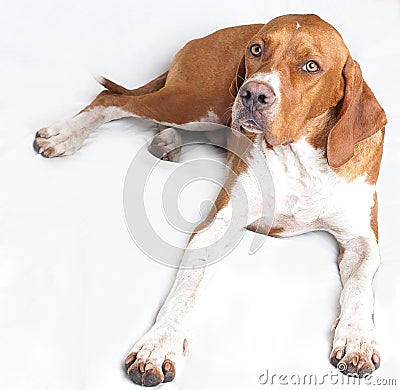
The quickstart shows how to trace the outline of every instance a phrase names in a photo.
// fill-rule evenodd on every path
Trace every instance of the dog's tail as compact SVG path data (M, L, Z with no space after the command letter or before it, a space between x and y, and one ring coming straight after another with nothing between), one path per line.
M112 93L124 95L137 96L155 92L164 87L167 77L168 71L141 87L136 89L130 90L118 84L117 84L110 80L101 76L95 76L95 79L103 86Z

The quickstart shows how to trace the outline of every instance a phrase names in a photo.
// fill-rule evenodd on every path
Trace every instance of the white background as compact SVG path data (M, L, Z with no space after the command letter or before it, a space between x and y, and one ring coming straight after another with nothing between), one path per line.
M175 52L187 41L227 26L265 21L284 13L317 13L340 31L355 58L361 65L365 78L385 109L389 120L379 186L381 267L375 279L377 325L382 355L382 365L373 378L399 378L400 247L399 231L400 201L398 193L400 161L399 74L400 2L395 0L331 1L177 1L90 1L64 0L2 1L0 9L0 361L0 389L5 390L74 390L135 389L122 370L122 363L131 346L150 327L174 277L174 270L151 261L134 244L124 222L122 196L125 174L134 155L152 133L147 123L133 120L114 122L95 131L78 153L70 157L48 160L34 153L31 145L35 131L53 122L77 114L101 89L90 75L101 74L133 89L166 70ZM268 369L270 374L330 374L335 372L328 359L332 335L329 330L337 315L340 284L336 261L338 251L334 240L328 234L316 233L283 240L269 238L261 250L251 257L247 252L253 235L249 232L232 254L219 265L219 271L207 289L189 339L190 353L179 365L176 379L164 389L263 389L257 379ZM172 171L172 163L161 163L160 172ZM162 192L162 185L154 181L154 193ZM339 388L328 381L320 388Z

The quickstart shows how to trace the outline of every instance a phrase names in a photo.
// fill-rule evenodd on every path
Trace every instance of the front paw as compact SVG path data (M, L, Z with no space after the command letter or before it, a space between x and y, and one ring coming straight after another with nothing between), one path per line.
M332 352L330 355L330 362L344 374L349 375L353 375L359 377L363 377L370 374L378 368L381 360L377 342L375 336L375 329L372 322L366 326L364 323L355 321L346 321L340 320L336 329Z
M171 382L174 379L176 371L176 361L187 348L187 341L179 332L167 329L163 327L153 327L132 349L125 360L125 368L128 375L134 383L145 386L155 386L161 383Z

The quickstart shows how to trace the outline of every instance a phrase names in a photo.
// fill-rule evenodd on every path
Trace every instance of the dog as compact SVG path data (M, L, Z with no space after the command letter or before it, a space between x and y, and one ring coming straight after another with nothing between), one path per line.
M191 235L173 286L152 327L134 346L125 360L126 372L134 382L148 387L174 380L177 361L187 347L187 335L190 316L198 298L198 292L213 268L201 266L205 260L211 261L219 256L218 246L209 251L208 245L218 237L225 246L233 236L225 232L230 224L237 231L246 228L277 237L288 237L316 230L329 231L336 239L339 246L338 264L343 287L340 298L341 312L333 327L335 331L330 360L337 367L341 365L345 374L366 375L378 369L381 359L374 326L372 281L380 262L378 242L378 205L376 187L382 154L386 119L384 111L363 79L359 64L352 58L341 36L331 25L314 15L286 15L274 19L264 25L258 24L227 28L188 43L176 55L169 70L141 88L129 90L102 77L100 81L105 88L92 103L71 120L59 122L36 133L34 149L45 157L67 156L78 150L90 132L104 122L127 117L137 117L151 119L161 127L150 146L150 151L162 159L176 161L179 157L180 132L175 127L204 121L231 126L228 144L241 153L228 153L227 163L232 171L216 200L212 211ZM251 173L255 151L262 153L274 178L275 194L275 215L264 207L265 200ZM251 204L241 207L239 186L251 197ZM233 221L231 209L238 198L239 209ZM243 138L249 141L251 148L240 147ZM208 132L209 138L218 137L220 132Z

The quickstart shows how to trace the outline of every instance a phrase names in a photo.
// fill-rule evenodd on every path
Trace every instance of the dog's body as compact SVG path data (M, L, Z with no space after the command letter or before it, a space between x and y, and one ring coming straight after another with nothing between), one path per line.
M386 120L384 112L363 80L358 64L353 61L337 30L314 15L289 15L272 20L266 25L241 26L222 30L186 45L176 56L168 72L141 88L130 91L102 78L102 82L106 89L85 109L72 120L58 123L37 133L35 149L46 157L71 154L78 149L91 130L107 121L124 117L141 117L151 119L165 127L205 121L232 125L229 150L240 150L240 137L233 135L238 132L251 142L252 148L243 147L241 153L228 153L228 164L233 171L216 201L214 210L191 236L173 287L150 330L133 348L126 360L127 371L134 382L150 386L174 379L176 360L186 346L188 322L201 286L213 268L201 265L218 258L221 247L231 240L235 233L244 227L275 236L286 237L314 230L326 230L335 236L340 246L339 265L343 288L340 300L341 312L337 322L331 357L332 364L345 366L344 373L368 374L380 365L380 357L374 328L372 280L380 262L378 244L376 183L379 171ZM176 159L179 135L174 128L162 128L151 145L153 153L163 158ZM251 173L258 152L265 156L274 179L275 193L275 211L268 194L258 187L260 178ZM241 202L243 195L251 202ZM218 239L219 244L209 248ZM233 102L232 117L229 110Z

